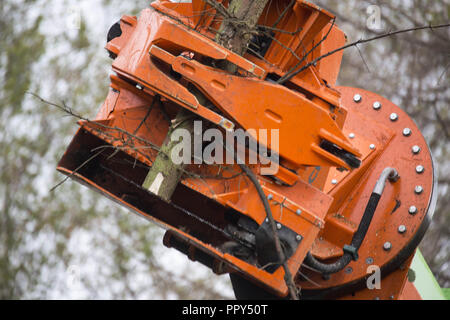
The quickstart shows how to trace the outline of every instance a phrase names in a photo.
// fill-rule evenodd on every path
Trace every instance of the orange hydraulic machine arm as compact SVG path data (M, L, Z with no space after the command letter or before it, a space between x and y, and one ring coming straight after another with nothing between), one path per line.
M106 48L113 60L110 92L94 121L80 121L80 128L58 165L57 169L166 229L164 244L185 253L189 259L205 264L218 274L230 273L237 298L285 297L288 291L261 196L248 176L234 163L198 163L189 165L170 202L166 202L142 186L175 117L181 108L188 110L207 128L218 128L224 135L245 132L247 140L239 142L248 157L255 151L250 140L266 148L266 154L276 155L276 170L269 172L264 157L249 165L269 203L290 271L304 298L400 298L409 287L404 285L411 258L430 221L435 200L433 168L431 156L425 141L413 121L399 108L385 98L363 90L335 86L343 52L329 56L283 83L279 79L324 54L345 44L345 35L334 23L334 15L306 1L299 0L280 18L280 8L288 8L290 0L269 1L259 21L260 35L255 37L243 58L213 41L222 19L204 0L187 2L155 1L137 17L125 16L110 29ZM378 267L381 273L383 290L377 292L365 288L370 266ZM232 74L222 69L223 61L234 64L238 72ZM236 150L223 147L223 159ZM278 136L278 140L260 133L265 130Z

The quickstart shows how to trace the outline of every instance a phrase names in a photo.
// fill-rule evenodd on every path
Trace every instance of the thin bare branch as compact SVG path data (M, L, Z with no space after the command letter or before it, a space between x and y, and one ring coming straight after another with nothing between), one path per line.
M344 50L351 47L377 40L385 38L404 33L428 29L432 30L435 29L446 28L450 27L450 24L440 24L442 25L428 26L424 26L394 31L380 35L365 39L361 39L357 41L353 42L331 51L315 59L304 66L298 70L294 72L290 72L278 80L278 83L281 84L288 81L294 77L298 74L310 67L316 64L323 59L336 53Z

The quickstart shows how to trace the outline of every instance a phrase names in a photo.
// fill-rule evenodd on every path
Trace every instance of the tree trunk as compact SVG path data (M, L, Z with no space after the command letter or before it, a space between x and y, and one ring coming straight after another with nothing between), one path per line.
M192 120L188 121L183 121L192 113L183 108L179 112L176 119L169 129L168 135L142 186L160 197L169 203L171 197L182 177L185 164L175 165L170 158L172 148L177 144L170 141L170 136L182 120L182 127L190 132L192 138L194 131L194 124ZM237 19L228 19L224 16L224 20L215 40L226 48L242 55L246 52L249 43L251 39L251 35L250 31L254 29L268 1L269 0L232 0L229 5L228 12ZM237 67L233 64L227 62L225 69L234 73Z
M246 51L252 35L251 32L255 30L256 25L268 1L269 0L232 0L227 11L237 20L225 19L216 37L216 41L224 47L237 53L243 55Z
M170 156L173 148L180 142L178 141L171 141L171 134L177 129L184 129L192 133L194 123L193 118L193 114L184 108L181 108L176 117L172 122L165 140L143 184L144 188L157 195L165 201L169 202L175 189L182 177L184 165L183 164L177 165L173 163Z

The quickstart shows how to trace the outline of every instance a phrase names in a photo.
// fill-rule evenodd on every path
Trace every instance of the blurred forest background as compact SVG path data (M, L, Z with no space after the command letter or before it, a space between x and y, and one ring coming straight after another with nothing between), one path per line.
M234 297L227 276L216 276L209 270L162 246L162 231L145 220L129 213L77 183L67 181L51 193L51 188L65 178L54 170L77 128L75 120L27 95L27 91L36 93L48 100L65 103L84 116L93 117L107 94L111 62L104 48L108 28L124 14L137 14L149 4L148 0L125 1L121 0L0 0L0 186L0 299L225 299ZM339 84L364 88L381 94L392 100L412 116L423 132L433 152L439 171L439 199L433 222L420 247L441 286L450 287L450 200L449 194L450 172L450 91L449 87L450 29L436 31L429 30L405 34L352 48L345 52ZM448 23L450 13L450 0L344 1L320 0L315 2L337 15L337 23L347 34L350 41L390 31L422 25Z

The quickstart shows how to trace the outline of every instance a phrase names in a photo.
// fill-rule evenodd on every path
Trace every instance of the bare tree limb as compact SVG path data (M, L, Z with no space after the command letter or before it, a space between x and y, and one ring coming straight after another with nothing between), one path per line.
M315 59L296 71L287 74L279 79L277 83L282 84L287 81L288 81L297 75L311 66L315 65L318 62L327 57L351 47L377 40L388 37L404 33L422 30L428 29L432 30L437 29L450 27L450 24L440 24L442 25L428 26L424 26L400 30L378 35L377 36L365 39L361 39L357 41L353 42L331 51ZM300 66L298 63L296 67Z

